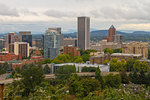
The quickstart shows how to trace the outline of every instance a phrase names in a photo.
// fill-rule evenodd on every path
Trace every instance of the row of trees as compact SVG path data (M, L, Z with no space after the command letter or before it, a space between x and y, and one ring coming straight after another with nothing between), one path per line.
M125 83L127 84L130 80L132 83L132 74L128 76L125 72L121 72L119 76L119 74L113 75L115 74L110 74L105 76L101 76L101 72L99 68L100 67L96 68L95 74L95 78L93 78L85 76L77 76L75 66L62 66L57 69L55 74L57 79L53 79L49 80L44 79L44 71L41 65L28 65L22 70L16 69L15 71L14 78L20 78L22 79L18 81L14 81L14 83L6 85L4 91L5 100L6 99L49 99L53 100L64 99L68 98L69 100L75 98L73 99L77 98L81 99L90 97L91 98L100 98L101 95L102 97L103 98L108 99L109 96L105 95L107 94L113 96L114 96L114 94L111 90L115 91L120 89L120 87L121 83ZM147 98L145 92L143 93L144 97ZM144 75L139 74L139 72L137 76L142 76ZM118 92L116 92L122 95L124 94ZM136 96L139 94L131 94ZM110 90L112 94L109 93ZM150 83L149 85L146 86L150 86ZM137 77L140 78L142 77ZM150 79L146 79L149 80L150 80ZM122 90L123 91L126 89Z
M12 64L8 64L6 61L4 64L0 64L0 75L3 74L5 74L7 72L11 72L12 70Z
M118 72L124 70L128 71L129 72L134 71L134 70L138 72L142 70L146 72L149 71L149 66L147 62L146 61L142 62L138 60L132 59L130 59L126 61L123 59L121 61L116 58L112 58L114 59L111 59L110 64L110 71L114 71ZM105 63L108 63L110 61L105 61Z
M54 59L53 60L49 59L49 58L41 62L38 63L40 64L55 63L55 64L66 63L71 63L69 62L78 63L83 63L87 61L89 61L91 51L92 52L98 52L95 50L81 50L83 49L79 50L81 55L82 56L73 56L70 54L63 54L59 55Z
M111 49L107 48L103 50L105 54L106 53L110 54L115 53L122 53L122 49L121 48L117 49Z

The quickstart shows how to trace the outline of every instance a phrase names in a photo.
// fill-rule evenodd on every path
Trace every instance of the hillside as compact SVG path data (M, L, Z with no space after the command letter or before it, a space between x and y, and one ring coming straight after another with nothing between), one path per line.
M135 31L132 33L127 33L119 31L115 32L118 34L121 34L123 36L123 40L126 41L150 41L150 32L142 31ZM95 31L91 31L90 36L91 36L91 40L96 41L98 41L102 39L103 37L107 37L108 33L108 30L99 30ZM77 32L73 32L75 33L65 34L64 33L64 37L67 37L65 38L69 37L73 37L73 38L77 37Z

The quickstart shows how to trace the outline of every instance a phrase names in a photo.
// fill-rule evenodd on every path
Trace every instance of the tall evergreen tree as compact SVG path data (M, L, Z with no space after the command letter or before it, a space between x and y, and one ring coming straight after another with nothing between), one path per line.
M130 83L129 82L129 79L125 70L124 70L120 72L121 79L121 83L126 84Z
M145 72L142 70L141 69L139 76L139 84L146 84L146 79Z
M101 77L101 72L99 66L98 66L95 73L95 79L96 79L100 82L102 90L104 87L104 83L102 75Z

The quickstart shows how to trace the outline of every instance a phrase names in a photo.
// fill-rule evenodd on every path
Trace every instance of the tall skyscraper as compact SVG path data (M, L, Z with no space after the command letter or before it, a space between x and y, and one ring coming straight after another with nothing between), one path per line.
M25 42L16 42L9 45L9 53L14 53L16 55L21 55L23 57L29 57L29 43Z
M81 49L85 50L90 49L90 45L89 47L90 41L90 18L88 17L78 17L78 48Z
M5 40L4 39L0 39L0 51L4 48L5 42Z
M8 51L9 45L10 44L16 42L20 41L19 40L17 35L15 34L17 33L12 32L8 33L8 34L5 38L5 42L6 40L5 45L5 47Z
M114 40L113 41L113 36L116 36L116 30L114 26L113 25L109 28L108 33L108 35L107 42L113 42Z
M30 31L23 31L19 32L19 38L20 42L25 42L29 43L30 46L32 46L32 36Z
M48 58L53 59L57 56L59 55L59 49L62 43L63 43L63 39L64 35L60 33L62 32L59 30L60 28L59 29L55 28L48 28L50 29L46 30L44 37L44 58Z

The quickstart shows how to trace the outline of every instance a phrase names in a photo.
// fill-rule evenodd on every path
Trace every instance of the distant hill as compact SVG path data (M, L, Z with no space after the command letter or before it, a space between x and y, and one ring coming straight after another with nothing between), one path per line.
M150 41L150 32L142 31L135 31L131 33L122 32L120 31L116 31L116 34L119 34L123 36L123 40L126 41ZM91 31L90 36L91 36L91 40L95 41L99 41L100 40L104 37L107 37L108 35L108 30L97 30L95 31ZM75 33L64 34L65 39L66 38L70 37L75 38L77 37L77 32L73 32Z
M123 36L123 40L126 41L150 41L150 32L144 31L134 31L131 33L130 31L130 33L118 31L116 31L116 33L121 35ZM108 30L93 30L95 31L91 31L90 36L90 37L92 41L98 41L102 39L103 37L107 37L108 35ZM32 34L33 39L41 39L43 34L42 32L30 32L34 34ZM73 33L64 34L65 39L66 38L71 37L73 38L77 38L77 32L73 32ZM9 34L7 33L2 33L1 32L0 37L3 38L3 36ZM18 34L17 31L16 33Z

